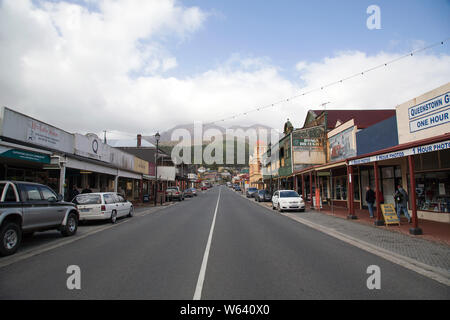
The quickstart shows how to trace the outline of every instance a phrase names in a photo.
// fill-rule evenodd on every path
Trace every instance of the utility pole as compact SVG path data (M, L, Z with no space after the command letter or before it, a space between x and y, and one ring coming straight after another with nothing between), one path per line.
M103 133L104 131L104 144L107 144L106 133L108 131L104 130Z

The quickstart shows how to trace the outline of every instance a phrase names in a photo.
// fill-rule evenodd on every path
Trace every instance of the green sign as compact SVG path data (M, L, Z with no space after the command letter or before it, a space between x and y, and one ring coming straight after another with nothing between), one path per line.
M30 161L49 164L50 162L50 156L48 155L38 153L34 152L16 149L12 149L1 147L0 148L0 156L15 159Z

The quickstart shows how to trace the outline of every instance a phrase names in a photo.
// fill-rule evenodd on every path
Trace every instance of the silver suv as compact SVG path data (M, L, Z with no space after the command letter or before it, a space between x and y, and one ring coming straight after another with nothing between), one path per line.
M10 255L16 252L20 244L23 235L31 235L36 231L42 231L54 229L60 230L63 236L70 236L75 234L77 230L79 218L79 213L76 207L73 203L63 202L61 195L57 195L52 189L44 185L29 182L7 181L0 181L0 256Z

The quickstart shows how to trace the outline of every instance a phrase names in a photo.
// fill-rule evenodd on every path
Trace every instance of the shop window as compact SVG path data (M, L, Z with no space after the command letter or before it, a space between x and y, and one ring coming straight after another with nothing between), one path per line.
M446 213L450 212L450 171L440 171L442 172L424 173L419 173L415 175L416 183L416 204L418 210L426 211L441 212Z
M435 169L439 169L439 163L438 152L428 152L430 153L426 153L422 154L422 169L425 170Z
M421 171L422 169L422 164L421 157L420 155L416 155L415 157L414 155L414 167L416 171Z
M353 183L354 199L355 201L359 201L360 199L360 190L359 175L353 175Z
M347 198L347 180L346 176L342 176L344 177L335 177L333 178L334 186L334 199L337 200L346 200Z
M443 169L450 169L450 149L446 149L446 150L439 151L440 163L440 167Z

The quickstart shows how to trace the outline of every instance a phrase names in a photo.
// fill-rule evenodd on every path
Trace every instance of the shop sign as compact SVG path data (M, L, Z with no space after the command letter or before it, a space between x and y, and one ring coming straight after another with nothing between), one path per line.
M337 161L356 156L356 147L354 144L355 139L354 138L354 127L351 127L329 138L329 152L331 161Z
M444 108L448 107L450 104L450 92L441 95L409 108L408 107L408 112L409 120L416 118L425 116Z
M0 145L0 156L15 159L30 161L48 164L50 163L50 156L48 155L38 153L29 151L2 147Z
M323 144L325 133L323 125L304 129L296 130L292 132L292 137L293 151L314 150L321 149L323 148Z
M450 109L446 109L436 113L431 114L424 117L416 120L410 121L409 125L410 129L410 133L411 133L445 124L450 122Z
M57 128L12 110L4 106L0 121L1 132L0 135L13 139L24 142L45 147L64 152L73 153L73 135Z
M134 171L137 172L144 174L148 174L149 170L149 163L146 161L136 157L134 157Z
M368 157L349 161L349 165L356 165L368 163L378 161L393 159L398 158L425 153L437 151L441 150L450 149L450 140L442 142L421 146L411 148L399 151Z
M74 134L75 142L75 148L74 152L78 155L89 158L102 161L108 161L107 149L103 147L105 146L103 143L96 135L87 135L87 136L76 133Z
M393 224L400 224L400 220L399 220L397 215L393 204L382 204L380 205L384 219L386 225Z

